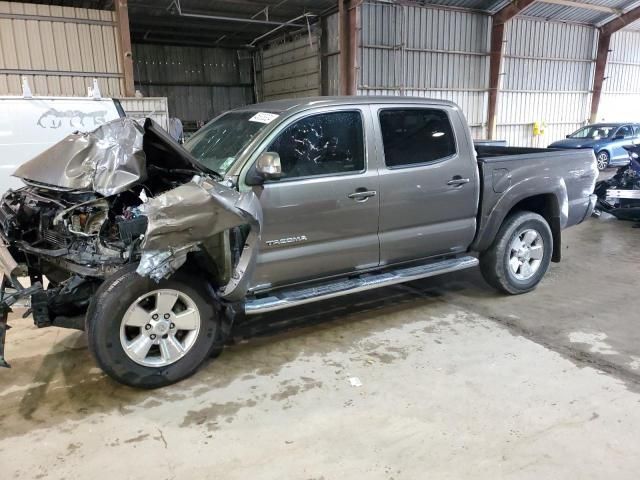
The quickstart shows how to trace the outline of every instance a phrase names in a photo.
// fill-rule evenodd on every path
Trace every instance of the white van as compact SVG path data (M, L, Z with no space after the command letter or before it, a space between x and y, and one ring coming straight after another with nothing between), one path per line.
M103 123L126 116L119 103L116 99L76 97L22 97L0 96L0 195L10 188L18 188L24 185L19 179L11 176L18 166L37 155L75 131L87 132L93 130Z

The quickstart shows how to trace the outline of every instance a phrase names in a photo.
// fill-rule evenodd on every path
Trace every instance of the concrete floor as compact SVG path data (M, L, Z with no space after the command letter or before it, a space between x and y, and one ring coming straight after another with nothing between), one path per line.
M458 479L462 478L575 479L637 479L640 468L640 297L638 290L640 230L607 216L565 231L563 263L554 264L537 291L518 297L501 296L488 288L475 271L416 282L254 319L235 332L238 342L189 380L159 391L138 391L113 383L94 366L81 333L56 329L38 330L15 314L6 352L14 367L0 372L0 469L2 478L109 479L175 478L274 479Z

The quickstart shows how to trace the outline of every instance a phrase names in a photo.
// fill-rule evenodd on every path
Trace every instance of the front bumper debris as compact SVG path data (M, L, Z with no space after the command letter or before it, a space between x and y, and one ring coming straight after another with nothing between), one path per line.
M11 328L8 324L8 314L12 311L11 307L18 299L31 296L34 293L42 290L42 285L39 281L28 287L23 287L16 275L21 274L21 269L5 245L0 244L0 367L11 368L5 357L5 344L7 331ZM14 291L10 293L6 289L11 287Z
M627 165L618 169L615 175L609 179L597 182L594 193L598 196L597 210L610 214L621 220L640 221L640 145L632 145L623 147L630 153L630 163Z

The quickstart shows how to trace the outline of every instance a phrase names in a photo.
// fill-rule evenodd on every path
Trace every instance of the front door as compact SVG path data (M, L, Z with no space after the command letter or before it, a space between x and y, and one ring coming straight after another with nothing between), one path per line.
M253 187L260 200L264 217L261 243L252 284L253 290L290 284L310 279L326 277L374 267L379 264L378 222L379 206L378 188L379 184L377 167L368 165L367 159L370 147L367 143L366 127L369 111L367 106L360 108L349 108L305 115L292 120L263 151L278 152L281 160L283 176L280 180L267 182L262 186Z
M388 264L448 254L465 252L475 236L478 199L478 169L463 117L453 108L435 108L380 107L376 112L382 146L378 149L383 155L380 171L380 224L381 264ZM455 136L454 131L459 133L459 139Z

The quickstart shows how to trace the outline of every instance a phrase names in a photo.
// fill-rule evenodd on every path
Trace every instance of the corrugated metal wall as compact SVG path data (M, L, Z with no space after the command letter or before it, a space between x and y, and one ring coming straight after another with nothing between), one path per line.
M358 64L360 71L358 77L358 95L407 95L445 99L456 102L466 115L475 137L486 137L486 109L488 96L489 36L489 15L457 10L373 2L366 2L360 7L359 18L361 33Z
M92 84L92 78L97 77L103 96L120 96L124 90L122 70L117 54L119 41L113 12L107 11L0 1L0 95L18 95L22 94L21 75L27 75L33 94L56 96L87 96L87 87Z
M638 109L640 103L640 31L621 31L614 34L612 38L607 66L605 72L605 79L598 115L598 120L615 121L638 121L640 116Z
M544 146L572 132L589 120L591 93L595 64L595 53L597 41L597 34L594 28L582 25L548 22L522 18L515 18L506 24L504 54L497 112L497 138L507 140L510 145L527 146ZM544 122L546 126L545 135L533 137L533 122Z
M188 122L207 121L223 111L253 102L253 95L251 73L251 57L246 52L219 48L202 48L139 44L134 44L133 48L135 87L148 97L168 97L170 115Z
M318 28L314 28L311 34L301 34L291 39L287 38L272 42L262 47L259 52L260 60L261 100L268 100L296 97L316 96L321 94L320 51L320 36Z
M339 17L338 12L328 16L324 19L322 35L322 95L340 95L340 46Z

